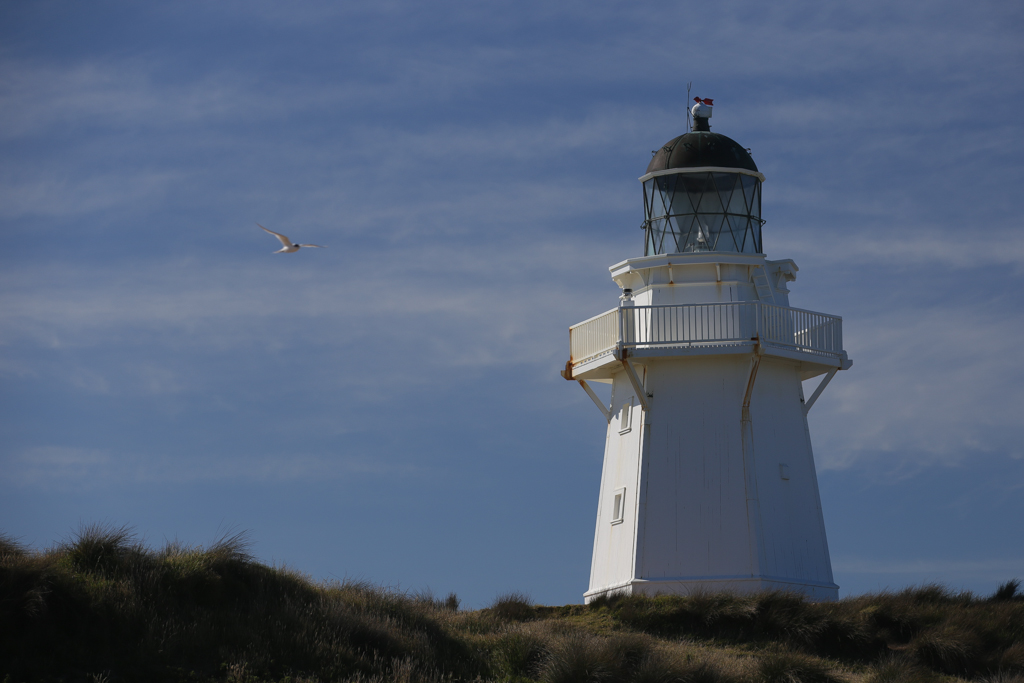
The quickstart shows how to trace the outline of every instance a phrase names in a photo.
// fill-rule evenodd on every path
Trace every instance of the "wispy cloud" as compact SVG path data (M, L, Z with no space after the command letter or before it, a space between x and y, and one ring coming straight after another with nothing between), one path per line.
M247 91L236 74L218 74L187 84L158 83L154 73L159 63L137 59L117 62L93 61L64 66L30 61L6 60L0 63L0 120L4 124L0 139L19 139L58 127L63 136L72 127L82 133L129 127L151 129L188 126L200 121L212 122L227 117L253 103L253 90Z
M830 385L827 397L812 410L811 421L817 454L823 470L850 467L863 458L873 459L883 453L888 461L906 459L922 463L955 463L983 452L1022 457L1024 437L1019 417L1024 411L1024 366L1015 350L1016 341L1024 332L1024 320L1017 316L1007 316L999 304L939 305L922 309L910 304L869 319L845 320L845 343L856 364Z
M77 369L67 379L75 386L90 391L179 392L190 380L167 368L163 350L225 353L234 352L335 354L338 358L370 347L387 356L408 358L427 368L546 363L556 368L566 351L565 330L582 312L606 306L598 291L568 286L572 281L602 279L600 264L610 261L612 246L596 244L585 250L556 238L535 245L506 247L496 256L488 246L447 245L415 250L392 250L384 261L343 256L344 268L314 252L305 264L280 262L285 257L262 254L256 261L220 263L195 260L151 263L145 266L12 269L4 274L0 308L7 323L0 339L10 347L28 346L43 349L121 348L118 359L100 371ZM9 365L8 371L37 372L47 365L23 355L25 365Z
M1024 273L1024 234L1019 226L972 226L938 225L926 227L899 225L889 235L865 230L837 231L824 238L818 230L790 230L772 236L772 252L789 254L803 263L818 267L826 265L883 267L898 269L901 274L918 269L923 277L929 277L934 268L981 269L1010 265L1019 273Z
M0 219L18 219L27 216L39 216L65 218L80 218L85 214L129 206L154 205L174 182L181 180L182 174L169 171L99 174L83 177L50 170L23 168L21 179L7 178L0 185Z
M372 456L331 454L323 455L301 453L261 454L243 457L191 457L177 453L173 457L152 453L119 453L108 450L57 446L38 446L5 457L2 479L17 486L44 489L75 487L103 488L159 481L163 485L213 481L256 482L335 479L358 477L401 476L423 476L423 464L391 461L377 453Z
M951 577L972 576L1001 579L1018 574L1024 567L1024 557L968 560L941 558L929 559L895 559L843 558L833 558L833 570L840 572L887 575L892 574L904 574Z
M53 446L37 446L24 451L15 456L5 457L5 479L15 480L24 485L38 485L50 480L79 480L90 477L100 470L110 467L113 461L112 454L108 450Z

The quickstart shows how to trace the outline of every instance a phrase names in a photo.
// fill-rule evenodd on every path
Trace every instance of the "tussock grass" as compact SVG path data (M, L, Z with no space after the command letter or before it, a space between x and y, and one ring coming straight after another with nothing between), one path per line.
M756 679L765 683L845 683L847 677L838 675L826 662L809 656L782 650L782 651L770 652L761 657L757 663L755 671Z
M941 676L919 665L910 659L893 654L882 658L873 664L865 683L937 683L941 680Z
M81 529L72 539L39 554L5 552L0 558L0 659L15 680L56 680L116 669L125 680L277 679L303 672L316 672L320 678L329 679L409 670L408 659L421 669L468 675L484 670L464 641L450 633L435 615L448 608L367 584L351 582L313 583L305 576L283 568L272 568L254 562L244 535L226 537L206 548L173 543L156 552L141 546L127 528L91 526Z
M12 537L0 533L0 681L211 681L317 683L332 681L431 683L447 681L654 683L858 683L986 681L990 683L1024 683L1024 600L1016 580L1005 583L992 596L977 596L932 585L814 604L791 594L772 592L746 596L705 593L682 596L609 596L585 606L544 607L521 593L504 593L484 610L463 611L455 593L440 599L429 592L408 594L363 582L317 582L300 573L255 562L245 534L228 535L205 548L172 542L159 549L146 548L128 527L89 525L44 551L31 550Z
M494 616L503 621L525 621L535 618L536 611L530 597L524 593L518 592L507 592L498 596L489 609Z
M1024 600L1024 594L1019 594L1020 582L1018 579L1013 579L1001 585L990 599L994 601Z
M780 643L802 653L853 663L875 661L891 650L904 651L925 669L953 676L971 677L1003 671L1024 671L1020 661L1024 648L1024 602L1015 598L1009 583L987 600L968 593L954 593L941 586L929 585L897 592L860 596L831 603L809 603L791 594L771 592L748 596L698 593L690 596L628 597L613 598L597 609L609 609L623 625L668 637L688 636L737 643Z
M546 641L531 633L513 630L501 635L494 640L491 652L491 672L505 679L516 679L527 678L536 672L545 654Z

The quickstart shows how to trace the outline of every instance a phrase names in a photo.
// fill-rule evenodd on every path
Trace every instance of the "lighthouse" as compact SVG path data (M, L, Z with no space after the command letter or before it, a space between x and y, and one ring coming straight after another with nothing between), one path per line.
M579 384L597 406L607 426L589 587L584 601L615 594L688 594L698 591L753 592L773 589L800 593L813 600L836 599L807 418L813 405L836 373L853 365L843 348L841 317L791 307L789 287L799 271L792 259L768 260L762 239L761 194L764 178L747 149L728 137L710 130L713 100L700 98L692 108L692 130L666 143L654 155L641 180L644 204L644 252L610 267L611 277L622 290L617 307L570 327L570 357L562 376ZM605 404L591 384L611 384L611 404ZM805 397L802 381L814 379L812 392Z

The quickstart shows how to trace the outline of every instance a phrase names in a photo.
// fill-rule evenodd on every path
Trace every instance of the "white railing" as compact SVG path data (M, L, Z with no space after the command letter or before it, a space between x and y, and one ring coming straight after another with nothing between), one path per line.
M765 344L813 354L839 358L842 354L842 319L836 316L757 302L734 302L730 303L655 306L626 306L614 309L570 328L571 361L576 365L609 352L618 347L641 349L676 347L725 346L746 343L757 337Z
M617 346L620 334L620 322L619 309L612 310L570 327L570 335L571 357L574 364L600 355Z

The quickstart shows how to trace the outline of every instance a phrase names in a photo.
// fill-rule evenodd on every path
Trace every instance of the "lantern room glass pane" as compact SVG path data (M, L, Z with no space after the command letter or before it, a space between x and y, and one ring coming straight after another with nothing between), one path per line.
M754 215L760 218L760 200L759 196L760 182L757 178L750 176L743 175L740 180L746 200L748 204L748 215Z
M703 186L701 194L691 193L690 198L691 202L697 209L697 213L712 214L724 214L724 209L721 202L720 196L714 183L709 181Z
M760 180L756 177L738 173L702 172L670 174L650 179L644 183L645 203L645 254L679 253L717 251L752 253L762 253L760 209Z
M746 217L730 215L727 219L736 245L736 251L744 252L746 247L751 241L748 231L748 227L750 223L750 219Z
M737 215L747 216L750 215L749 204L746 198L742 183L737 182L735 188L730 194L730 199L727 208L727 213Z

